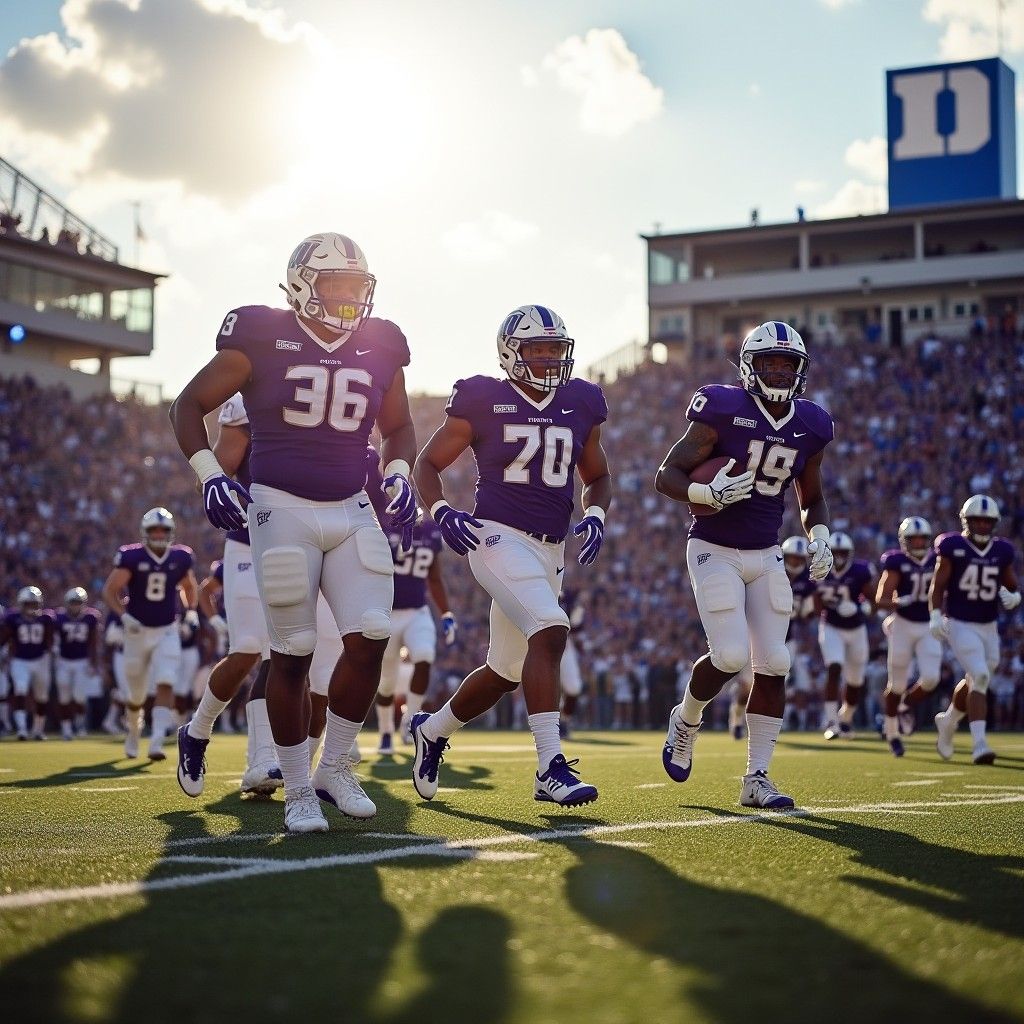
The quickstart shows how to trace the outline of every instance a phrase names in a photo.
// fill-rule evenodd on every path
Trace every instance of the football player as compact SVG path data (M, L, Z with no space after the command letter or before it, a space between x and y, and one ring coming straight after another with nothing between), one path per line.
M104 732L113 735L119 735L123 730L126 708L129 697L128 685L124 673L124 631L119 618L114 612L108 610L104 630L104 647L109 687L108 691L109 703L108 710L101 727Z
M415 472L418 489L447 545L458 555L468 555L471 573L491 597L490 640L486 663L471 673L448 702L432 716L421 712L410 721L415 747L413 783L420 796L429 800L437 793L439 765L450 736L522 684L528 720L538 753L538 771L534 778L534 799L571 807L597 800L598 789L581 781L577 769L562 755L559 731L559 670L570 622L558 599L564 568L564 544L573 509L574 469L583 481L583 518L573 531L582 540L579 562L592 565L603 542L605 516L611 502L612 482L601 438L601 425L607 417L607 403L600 387L572 376L574 343L561 318L546 306L524 305L510 312L497 334L498 360L505 374L500 380L482 375L457 381L446 408L446 419L419 455ZM452 508L444 498L440 474L470 447L479 467L474 514Z
M834 567L818 585L815 598L820 616L818 641L826 671L824 714L826 721L824 736L827 740L853 737L852 720L861 698L869 653L866 621L873 609L871 597L875 592L873 567L866 561L853 558L854 546L851 536L842 532L835 532L829 541L834 557ZM844 683L842 707L838 702L840 679Z
M270 636L271 662L267 685L267 708L285 788L285 822L289 832L325 831L328 827L318 797L352 817L371 818L377 810L354 776L347 756L378 690L381 661L389 636L394 574L389 547L365 492L367 441L375 422L381 434L390 515L401 530L411 529L417 506L408 474L417 449L402 368L409 363L408 345L397 325L371 316L375 280L359 247L345 235L325 233L305 238L292 253L287 269L288 309L248 306L228 312L219 331L216 356L192 379L170 409L178 442L202 482L207 515L213 525L230 530L249 524L253 564ZM312 782L309 762L307 676L316 641L316 597L322 590L343 637L344 653L331 679L323 751ZM247 488L228 477L208 443L203 417L238 391L243 395L252 431L250 512ZM198 739L184 752L189 765L199 774L206 741Z
M705 707L751 659L754 679L747 707L748 759L740 795L741 805L773 809L793 808L793 798L780 792L768 776L769 763L784 719L785 680L791 664L786 638L793 607L793 593L778 540L788 487L794 483L807 536L810 578L822 580L832 566L828 526L829 513L820 473L824 450L835 434L832 419L820 406L799 397L805 389L808 358L802 337L786 323L770 321L752 330L741 344L739 363L740 385L708 385L696 391L687 410L688 428L666 457L656 477L656 490L677 501L709 505L715 513L693 517L686 549L687 567L710 651L695 662L681 703L672 710L662 757L665 770L675 782L686 782L692 770L694 744ZM715 456L729 459L709 484L692 481L688 473Z
M0 629L0 644L9 645L10 653L9 671L12 691L13 716L17 738L23 741L28 739L28 722L27 697L31 690L35 709L32 735L35 740L45 740L45 728L51 682L51 668L50 653L53 643L55 621L52 612L43 608L43 594L37 586L27 586L18 591L16 609L7 613Z
M577 647L574 637L582 627L585 617L584 607L579 600L579 591L575 588L566 588L560 596L560 602L569 619L569 632L560 665L560 676L562 695L560 722L560 735L563 740L569 737L577 704L583 689L583 680Z
M1022 602L1014 564L1016 553L1011 542L994 534L1000 515L998 503L989 495L974 494L965 502L960 513L963 532L942 534L935 542L937 560L929 594L929 629L936 640L946 636L952 652L966 674L957 685L947 711L935 715L938 754L947 760L953 756L955 732L961 720L967 716L972 739L972 759L975 764L992 764L996 756L986 741L987 689L1001 657L997 620L1000 607L1010 612Z
M793 608L786 636L786 646L790 653L791 665L789 685L792 692L798 728L803 729L807 727L808 706L811 689L811 679L806 656L803 652L794 627L814 613L814 595L818 584L810 577L808 566L808 543L805 537L796 535L788 538L782 544L784 564L793 594Z
M103 587L102 596L109 610L115 614L124 632L124 670L128 688L126 758L138 758L141 727L141 713L151 681L155 689L148 757L153 761L164 760L163 741L172 728L174 689L179 677L181 648L177 617L178 596L185 607L185 620L199 624L196 609L198 584L193 570L194 556L190 547L174 543L175 522L167 508L156 507L145 513L139 526L143 542L121 546L115 556L114 566ZM121 597L127 588L127 600Z
M201 661L200 639L201 635L201 622L199 618L189 618L184 609L180 609L181 617L178 624L181 643L181 657L178 677L175 681L173 689L174 695L174 706L180 723L187 721L192 709L194 688Z
M86 606L88 595L83 587L74 587L65 594L63 607L56 610L55 629L57 652L56 683L63 739L73 739L76 718L83 714L87 691L91 680L99 674L99 640L101 616L97 609Z
M891 613L884 622L888 640L888 682L883 696L885 712L884 736L896 758L904 755L904 747L900 735L900 710L905 711L934 691L939 682L942 654L942 644L929 630L928 594L937 559L932 548L933 533L929 522L920 516L904 518L898 529L899 548L884 552L880 563L882 570L876 597L877 608ZM911 660L916 662L918 677L914 688L908 694L907 687Z
M433 520L423 519L415 526L410 550L403 550L399 533L391 531L389 537L394 562L395 588L392 634L384 658L380 685L376 701L380 738L378 753L392 754L395 694L399 691L402 648L406 649L413 668L400 729L403 736L412 739L408 728L413 716L419 712L429 686L431 666L436 658L436 626L427 604L427 591L441 615L441 628L445 643L450 646L456 639L457 621L449 606L441 568L443 543L440 532Z

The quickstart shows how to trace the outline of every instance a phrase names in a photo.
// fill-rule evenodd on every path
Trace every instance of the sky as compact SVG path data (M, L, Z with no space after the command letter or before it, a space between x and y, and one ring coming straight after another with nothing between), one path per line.
M157 289L154 355L114 361L115 376L162 383L172 395L213 355L215 335L226 311L247 304L280 305L286 259L299 240L314 231L339 230L359 242L378 281L374 313L399 323L410 341L409 390L445 393L457 377L497 372L495 333L508 311L523 303L543 303L561 314L574 338L580 368L647 332L643 233L745 224L756 206L762 222L792 220L798 204L813 218L885 210L884 69L995 55L998 0L610 0L54 0L0 0L0 154L61 197L73 210L117 242L126 263L134 259L132 202L141 203L140 266L169 276ZM1024 108L1024 0L1003 0L1003 56L1018 75L1018 111Z

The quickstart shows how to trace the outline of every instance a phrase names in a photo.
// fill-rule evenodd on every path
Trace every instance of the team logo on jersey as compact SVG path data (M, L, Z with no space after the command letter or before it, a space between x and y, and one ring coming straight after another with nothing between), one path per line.
M299 342L278 339L276 342L276 347L278 350L291 351L301 351L303 344Z
M702 565L710 559L711 555L710 553L703 553L697 556L697 565L700 566Z
M733 425L753 429L757 427L757 422L754 420L738 416L733 418Z
M500 541L500 535L492 535L494 536L487 537L484 544L488 547L492 547Z
M149 571L151 567L148 562L140 562L138 567L140 571Z
M257 524L260 526L264 525L271 517L271 509L257 509Z
M516 413L518 410L517 405L513 404L493 404L493 413L496 414Z
M252 562L240 562L237 566L237 571L242 572L250 570L252 567Z

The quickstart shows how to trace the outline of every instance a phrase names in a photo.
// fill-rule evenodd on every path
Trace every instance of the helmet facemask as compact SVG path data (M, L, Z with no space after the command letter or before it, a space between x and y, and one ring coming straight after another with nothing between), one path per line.
M144 541L146 546L156 554L163 554L173 541L173 529L163 526L153 526L148 528L144 532ZM164 535L159 538L154 538L153 535L156 531L161 531Z
M743 354L741 356L741 372L747 390L770 402L788 402L804 391L806 383L806 374L807 358L792 350L769 350ZM764 368L763 364L773 357L777 360L785 359L789 365L788 369L776 367L770 369ZM752 382L751 387L746 384L747 380ZM742 372L748 366L746 374Z
M356 331L371 314L376 281L373 275L360 271L334 270L315 270L309 267L302 267L298 273L309 285L310 296L297 312L339 333L350 333Z
M574 365L572 354L575 342L571 339L540 338L509 339L509 345L516 353L510 375L516 382L525 383L544 391L552 391L568 382ZM548 351L546 355L533 355L535 350Z
M964 534L978 545L985 545L990 542L994 534L998 519L993 517L972 515L963 517Z

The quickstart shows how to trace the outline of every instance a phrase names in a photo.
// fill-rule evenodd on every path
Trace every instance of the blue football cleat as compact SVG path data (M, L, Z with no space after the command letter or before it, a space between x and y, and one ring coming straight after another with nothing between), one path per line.
M413 718L410 727L415 749L413 768L413 781L416 791L423 799L431 800L437 793L439 765L443 760L443 754L448 745L447 739L442 737L435 740L430 740L423 736L421 729L423 725L430 717L429 713L419 712Z
M903 743L899 737L896 737L889 740L888 743L890 749L894 756L898 758L904 756L905 751Z
M691 725L683 721L678 705L671 711L668 731L662 753L663 767L671 779L676 782L686 782L692 769L693 747L701 724Z
M555 803L561 806L578 806L597 801L599 793L596 787L584 783L578 778L577 759L567 762L564 755L560 753L551 759L545 772L536 774L534 800Z
M195 798L203 793L205 769L205 752L209 741L195 738L188 733L188 726L186 723L177 730L178 756L177 778L180 786L186 795Z

